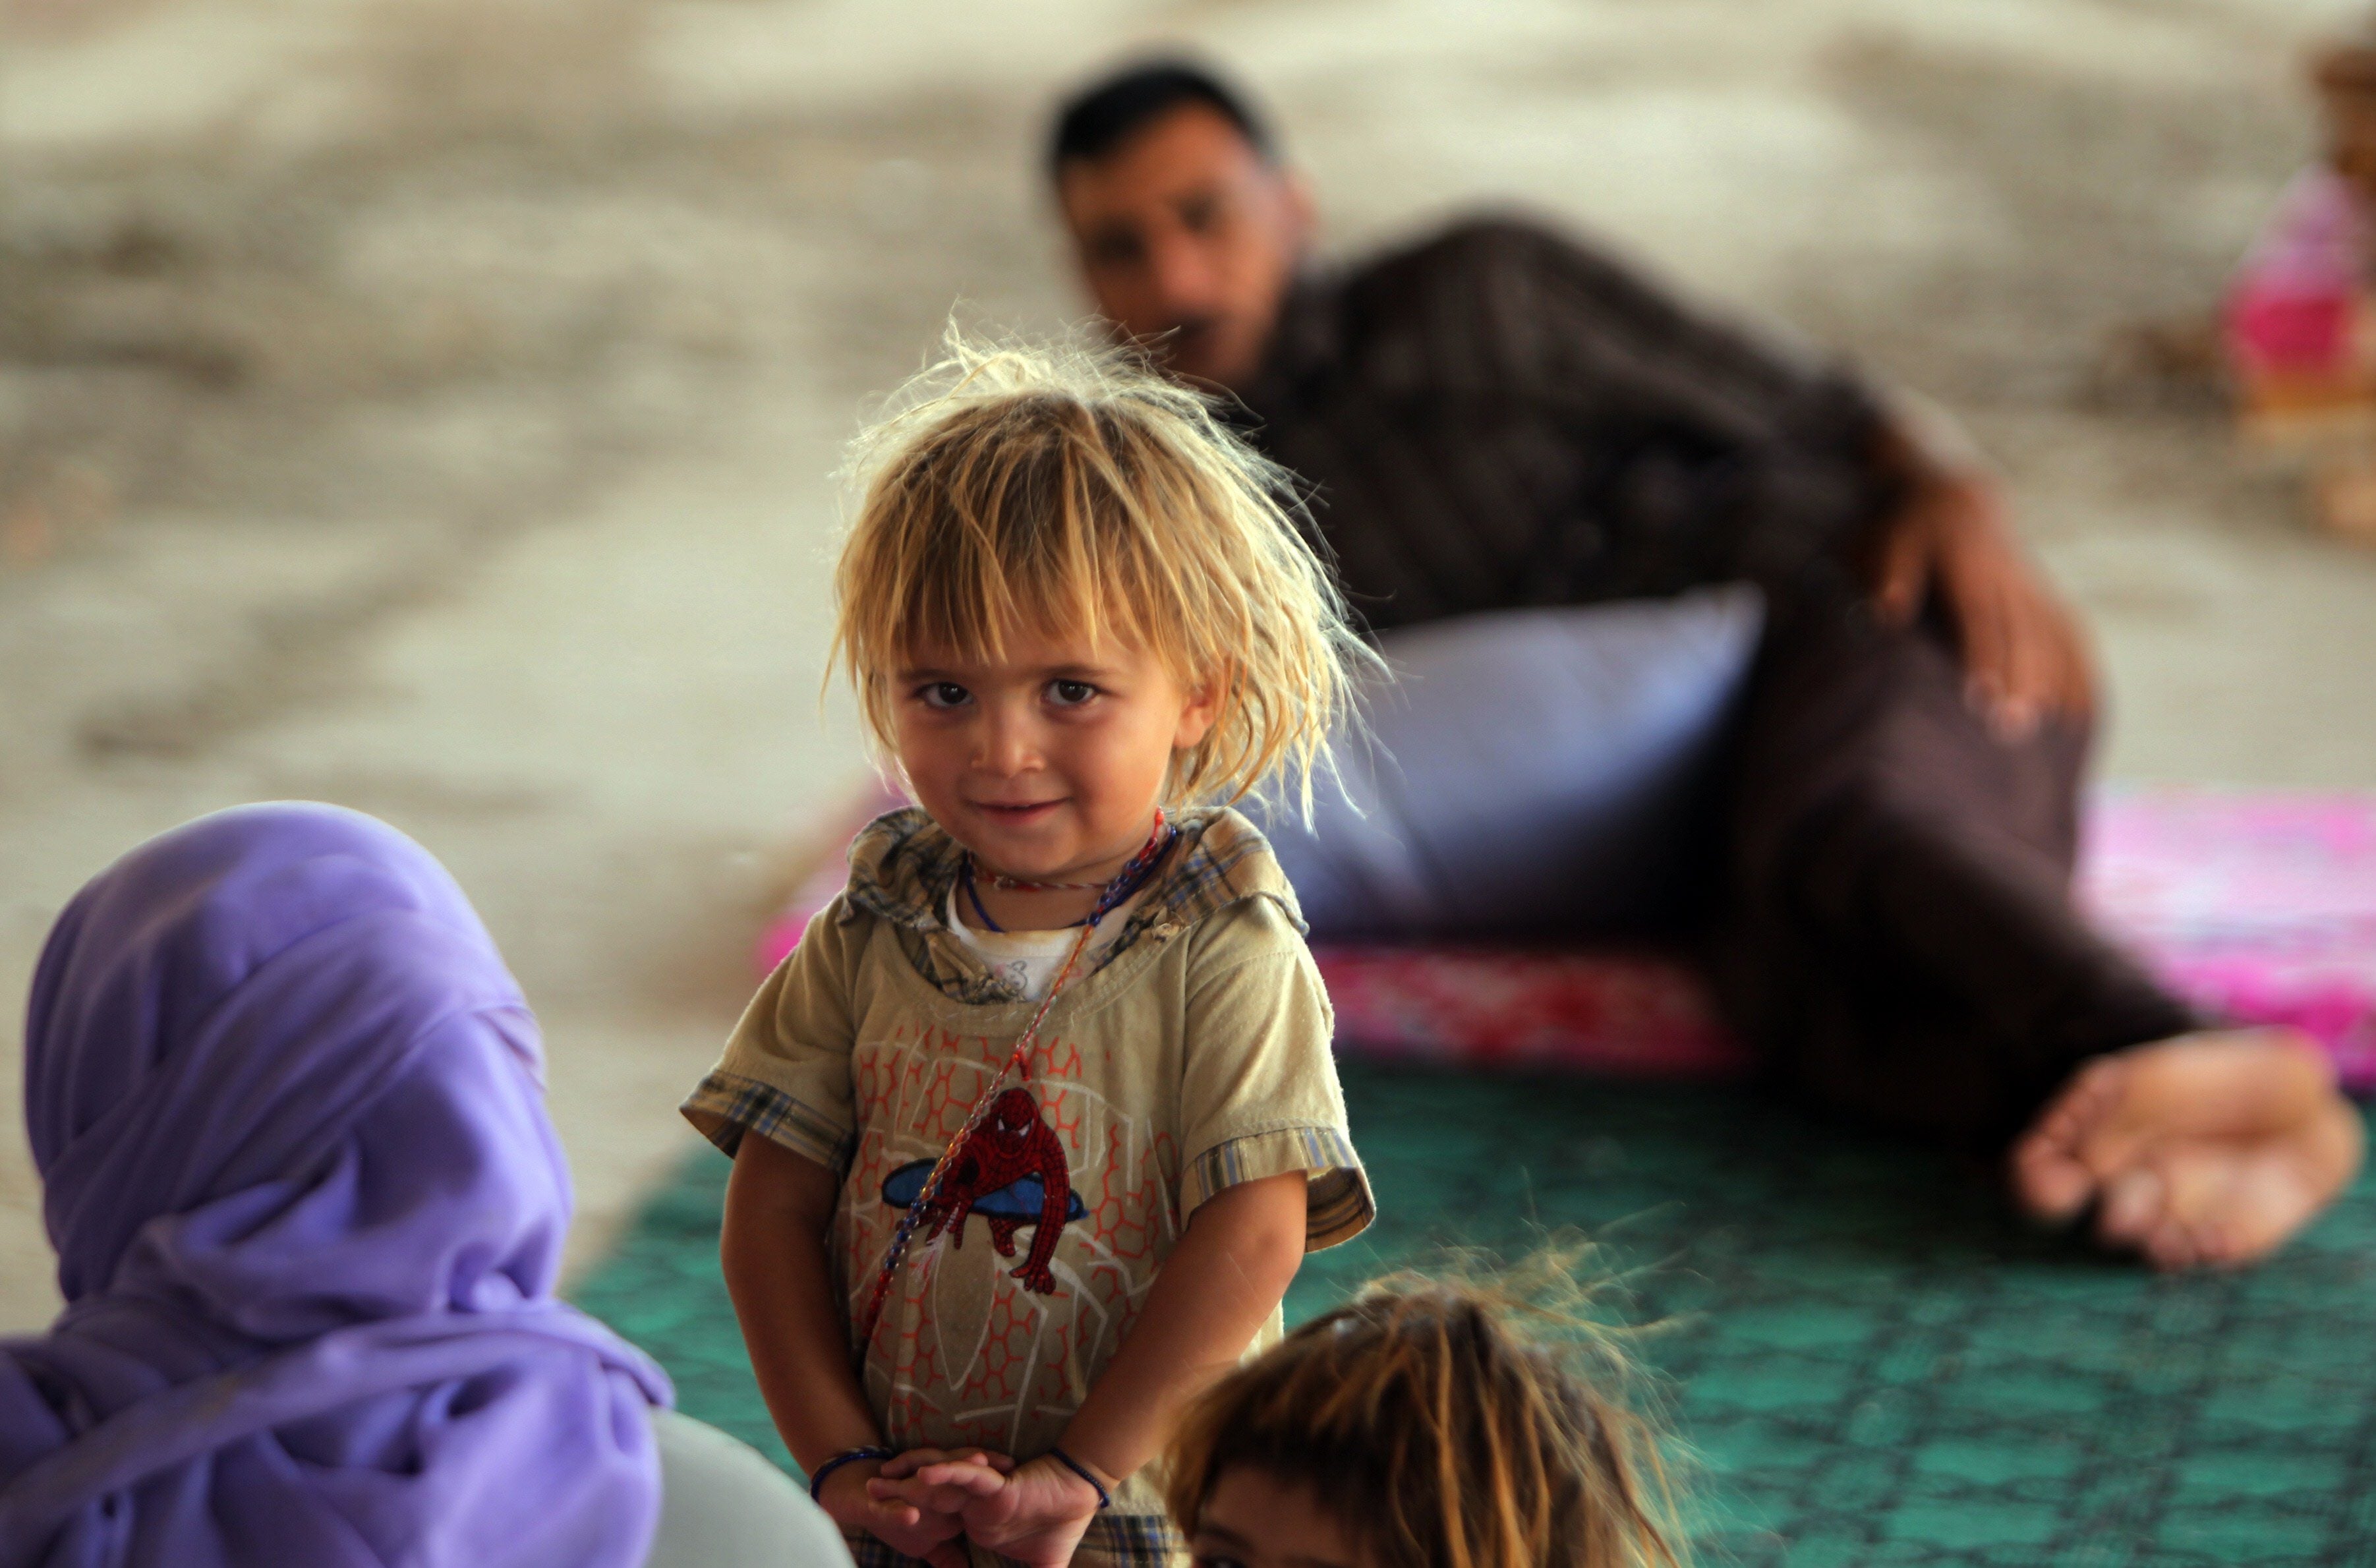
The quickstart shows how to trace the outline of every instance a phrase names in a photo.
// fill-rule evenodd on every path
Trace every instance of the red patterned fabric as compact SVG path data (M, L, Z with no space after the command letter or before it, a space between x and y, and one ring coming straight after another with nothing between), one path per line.
M2376 1092L2376 795L2161 790L2107 793L2090 807L2078 897L2102 924L2144 956L2167 984L2216 1018L2299 1027L2327 1045L2352 1093ZM1443 945L1385 946L1320 944L1313 948L1336 1011L1338 1050L1361 1056L1498 1069L1565 1070L1618 1075L1711 1078L1745 1071L1747 1051L1717 1021L1705 990L1688 966L1657 954ZM809 916L839 891L844 876L838 857L829 856L763 938L757 958L769 969L796 944ZM882 806L872 794L849 825L850 833Z
M1693 970L1674 959L1645 953L1521 951L1460 946L1396 947L1319 944L1313 950L1336 1013L1338 1048L1375 1057L1506 1068L1552 1068L1632 1076L1721 1076L1746 1069L1746 1051L1715 1017L1705 992Z

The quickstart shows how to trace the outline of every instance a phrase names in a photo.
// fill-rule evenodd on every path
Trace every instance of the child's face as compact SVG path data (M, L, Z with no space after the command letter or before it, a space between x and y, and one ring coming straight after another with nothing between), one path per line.
M1191 1549L1195 1568L1366 1568L1368 1554L1358 1550L1336 1517L1324 1507L1311 1486L1282 1481L1265 1471L1240 1465L1221 1472L1192 1534Z
M1154 655L1110 637L1097 645L1042 634L1011 636L1002 660L962 659L921 649L894 676L895 748L923 809L990 870L1035 880L1096 881L1112 875L1146 840L1173 754L1201 742L1214 721L1216 702L1206 689L1182 685Z

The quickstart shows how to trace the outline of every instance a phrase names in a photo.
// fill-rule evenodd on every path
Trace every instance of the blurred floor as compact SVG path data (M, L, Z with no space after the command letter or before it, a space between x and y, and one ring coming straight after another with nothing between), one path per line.
M916 363L953 300L983 320L1045 330L1076 315L1035 182L1037 120L1053 89L1136 41L1199 41L1271 93L1339 244L1360 244L1475 200L1516 200L1595 230L1725 304L1833 345L1955 410L2008 471L2028 533L2097 626L2117 698L2107 769L2119 778L2376 786L2376 561L2307 532L2287 477L2240 459L2200 377L2141 370L2132 328L2202 312L2311 134L2291 77L2301 41L2357 12L2339 0L1575 0L1556 4L940 5L885 14L860 0L0 0L0 1005L13 1015L47 921L81 879L135 839L209 807L264 796L325 797L386 815L446 859L481 905L548 1027L555 1109L582 1184L581 1264L686 1138L671 1110L742 1001L746 940L804 814L861 766L847 703L817 707L835 453L865 398ZM0 1330L38 1323L53 1304L25 1155L0 1134Z

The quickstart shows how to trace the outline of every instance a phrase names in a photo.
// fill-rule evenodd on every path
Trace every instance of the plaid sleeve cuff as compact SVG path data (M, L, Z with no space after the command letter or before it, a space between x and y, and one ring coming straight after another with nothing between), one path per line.
M1229 1140L1209 1148L1191 1161L1186 1174L1183 1218L1227 1187L1297 1170L1309 1175L1306 1251L1316 1252L1352 1239L1375 1218L1375 1202L1365 1173L1345 1131L1330 1126L1298 1126L1264 1131Z
M837 1171L843 1170L855 1146L855 1134L780 1089L755 1079L722 1072L711 1072L681 1105L681 1111L692 1124L723 1152L733 1157L745 1135L753 1133Z

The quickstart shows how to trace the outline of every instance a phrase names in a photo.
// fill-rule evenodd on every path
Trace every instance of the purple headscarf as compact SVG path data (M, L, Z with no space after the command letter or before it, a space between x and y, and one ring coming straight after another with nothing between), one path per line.
M58 919L36 972L27 1020L24 1104L66 1308L45 1336L0 1343L0 1568L637 1568L658 1516L659 1481L647 1409L670 1398L666 1379L646 1358L550 1294L572 1202L564 1160L542 1106L541 1043L523 999L459 888L426 851L374 819L327 806L278 804L220 812L145 843L89 884Z

